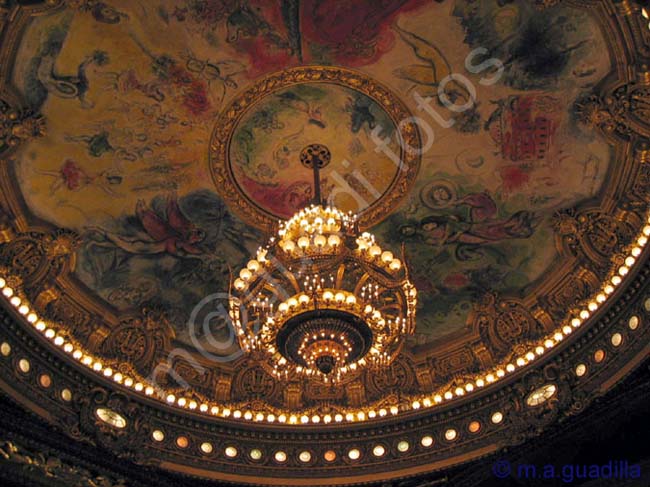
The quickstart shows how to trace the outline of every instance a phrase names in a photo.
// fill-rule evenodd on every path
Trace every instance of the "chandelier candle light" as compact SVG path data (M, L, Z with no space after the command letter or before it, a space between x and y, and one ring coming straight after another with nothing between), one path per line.
M399 353L407 336L414 333L417 292L410 280L407 265L389 251L382 250L370 233L359 231L356 215L322 204L319 171L330 162L331 154L325 146L313 144L302 150L301 163L314 172L314 202L286 221L279 222L276 235L270 238L267 245L258 249L256 259L250 260L231 284L229 311L241 348L277 378L286 380L309 378L328 383L338 382L347 374L367 368L386 367Z

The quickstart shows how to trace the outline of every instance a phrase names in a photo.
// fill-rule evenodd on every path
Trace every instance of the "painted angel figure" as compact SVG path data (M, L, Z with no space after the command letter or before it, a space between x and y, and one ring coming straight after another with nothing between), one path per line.
M139 200L136 205L136 216L146 235L133 237L121 235L94 226L88 229L102 236L105 240L94 244L101 246L115 246L131 254L144 255L160 254L165 253L178 257L184 257L192 255L199 255L204 253L197 245L205 239L205 232L196 226L182 213L175 195L167 197L166 218L159 216L156 212L149 208L143 200Z

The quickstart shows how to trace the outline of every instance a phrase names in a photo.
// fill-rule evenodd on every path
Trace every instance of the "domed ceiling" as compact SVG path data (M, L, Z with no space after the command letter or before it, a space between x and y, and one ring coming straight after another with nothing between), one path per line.
M614 383L648 352L642 298L649 198L650 33L641 8L631 1L429 0L188 0L184 1L50 0L43 2L4 2L0 8L0 172L0 283L14 319L7 321L2 365L26 384L6 386L28 403L84 440L102 443L142 461L193 474L242 482L325 485L372 481L375 473L396 477L442 468L521 440L568 411L575 412ZM287 219L313 200L312 173L300 164L301 150L312 143L327 145L333 160L322 172L322 189L329 203L358 215L360 225L397 254L402 246L418 296L416 328L398 359L382 371L360 371L339 385L276 380L241 351L227 313L231 277L273 233L279 220ZM22 356L41 350L25 367ZM622 331L610 331L623 318Z

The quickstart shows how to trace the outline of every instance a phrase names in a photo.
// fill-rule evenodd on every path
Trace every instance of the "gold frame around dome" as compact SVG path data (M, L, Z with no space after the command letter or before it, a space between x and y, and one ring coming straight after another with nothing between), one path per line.
M605 214L598 208L585 209L558 220L558 247L570 257L562 273L534 293L552 298L536 303L489 295L474 319L473 341L461 335L443 346L435 358L404 356L405 379L426 389L450 369L459 383L477 375L475 370L491 363L491 353L486 344L508 359L517 357L520 348L537 340L530 325L540 321L552 328L556 318L540 305L576 311L611 272L625 267L626 279L602 307L597 305L586 323L529 365L518 366L506 378L471 394L464 393L431 408L421 404L393 417L379 418L371 423L289 425L244 423L227 418L212 418L187 408L169 407L76 362L28 321L28 316L1 296L0 358L0 388L21 404L60 427L77 440L98 443L130 459L192 475L231 481L285 485L340 485L406 477L455 465L533 437L553 422L583 410L589 402L606 392L650 355L650 269L647 249L633 257L638 263L628 270L629 247L620 248L611 256L601 255L593 244L593 235L632 222L635 236L648 221L646 211L650 202L650 122L647 116L650 97L650 70L644 60L650 58L650 34L637 6L629 2L575 0L566 3L595 10L617 59L629 59L629 66L618 62L615 73L581 107L580 118L596 127L617 147L616 157L625 163L620 176L625 183L619 193L606 195ZM162 350L146 349L132 366L123 362L123 373L138 374L137 368L151 364L170 343L174 336L156 316L116 317L106 306L90 299L68 273L74 265L75 235L60 231L32 218L10 182L12 173L6 161L0 161L0 250L18 259L3 259L3 273L13 274L11 285L36 311L55 309L51 322L60 326L66 338L74 339L78 329L88 331L83 344L99 355L102 343L118 329L140 330L151 343L162 344ZM27 112L10 86L2 85L0 92L5 103L0 150L3 159L10 158L12 147L39 132L32 129L42 123L37 115ZM0 7L0 30L10 42L2 42L1 63L6 71L15 42L32 13L40 13L63 2L48 2L49 6L19 7L9 12ZM529 325L515 327L520 345L515 351L503 349L503 334L516 316ZM96 408L107 409L126 419L127 426L119 431L96 419ZM550 384L557 388L548 400L531 406L527 398ZM280 448L291 456L280 471L270 456ZM312 463L305 465L296 458L306 444L312 452ZM264 451L264 462L257 462L244 453L260 446ZM370 453L377 443L384 447L387 455L378 460ZM353 447L363 452L358 462L345 455ZM225 447L237 447L239 455L230 458L222 452ZM334 450L336 459L330 463L322 459L326 449ZM221 393L219 377L211 385L218 397ZM426 435L435 439L430 448L420 441ZM215 450L208 454L200 447L208 441ZM156 431L165 432L163 441L151 439ZM181 447L174 439L185 437L188 447ZM479 422L478 432L469 431L471 422ZM51 385L44 387L41 376L48 375ZM10 30L2 21L13 18ZM606 277L597 273L607 265ZM242 376L229 379L236 385ZM406 452L399 444L408 441Z
M211 137L209 159L212 176L219 193L242 219L259 228L268 231L275 225L280 217L253 203L236 182L230 163L230 146L232 137L242 117L257 103L278 90L302 84L335 84L358 92L371 98L389 115L395 126L400 128L400 160L401 166L396 168L396 174L386 191L368 207L358 213L360 228L365 229L378 223L390 215L414 184L420 165L421 142L419 132L411 114L399 97L367 75L347 68L335 66L310 66L292 68L266 76L235 98L222 113L216 123Z

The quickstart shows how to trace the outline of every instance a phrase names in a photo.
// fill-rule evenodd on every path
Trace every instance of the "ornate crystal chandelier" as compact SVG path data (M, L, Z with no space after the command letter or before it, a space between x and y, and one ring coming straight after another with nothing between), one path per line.
M415 327L416 289L410 281L407 265L389 251L383 251L370 233L360 233L356 216L322 204L319 171L330 162L330 151L322 145L312 144L301 152L301 163L314 171L314 204L300 211L287 221L280 221L276 233L239 274L232 284L229 311L241 347L275 377L283 379L306 377L329 383L340 381L345 374L367 367L382 367L391 363L401 350L406 336L413 333Z

